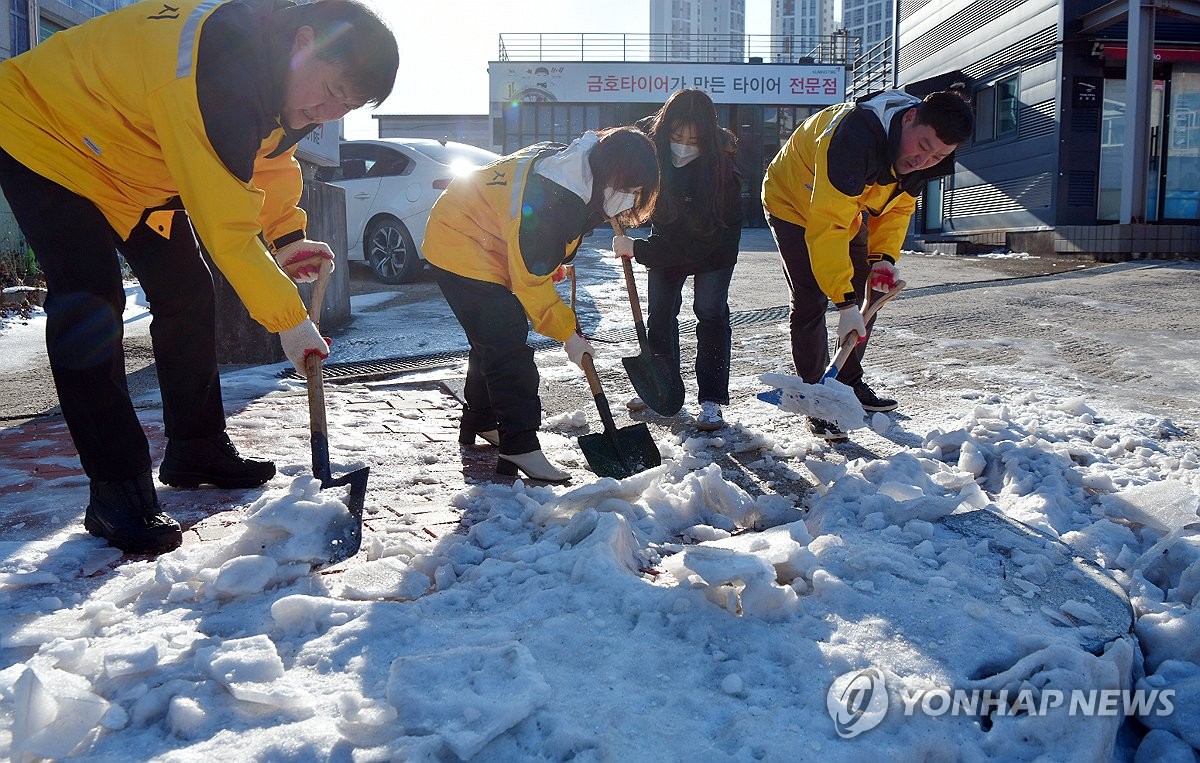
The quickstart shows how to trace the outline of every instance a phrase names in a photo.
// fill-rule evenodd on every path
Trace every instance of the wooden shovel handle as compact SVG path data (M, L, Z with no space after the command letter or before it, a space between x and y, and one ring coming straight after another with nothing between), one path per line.
M898 294L907 285L905 281L899 279L891 290L873 299L872 294L868 293L866 306L863 311L864 326L866 325L884 305ZM858 344L858 332L851 332L846 341L841 343L837 353L829 365L823 378L831 378L837 374L845 362Z
M595 369L592 357L590 353L585 353L581 359L581 366L587 379L591 393L595 396L604 394L598 375Z
M630 260L624 257L620 257L623 269L627 291L635 324L638 330L640 340L643 330L644 322L640 304L640 300L637 290L636 283ZM610 218L609 222L616 235L624 235L624 229L615 218Z
M325 400L323 386L322 357L316 353L312 353L305 358L305 374L307 386L310 424L310 433L314 435L327 436L327 426ZM313 290L308 311L310 320L318 327L333 262L328 260L323 260ZM319 471L318 466L314 463L314 471Z

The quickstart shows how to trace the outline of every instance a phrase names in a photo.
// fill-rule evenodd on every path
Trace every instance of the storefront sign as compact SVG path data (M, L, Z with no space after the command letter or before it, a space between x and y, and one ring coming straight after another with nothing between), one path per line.
M684 87L705 90L716 103L730 104L799 105L824 106L843 102L845 89L845 69L839 65L638 63L489 62L490 96L493 102L555 102L578 103L651 102L663 101L672 93Z

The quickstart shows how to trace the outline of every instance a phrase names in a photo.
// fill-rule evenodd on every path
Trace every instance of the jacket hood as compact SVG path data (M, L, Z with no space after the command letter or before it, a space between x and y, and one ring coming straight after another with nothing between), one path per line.
M586 204L590 203L593 192L593 177L588 159L591 150L598 144L599 136L596 132L589 131L573 141L563 150L550 156L539 159L533 169L535 173L559 185L575 194Z
M856 104L861 108L873 113L880 122L886 135L890 138L899 138L898 134L894 136L891 134L893 121L896 116L921 102L920 98L898 90L886 90L861 100Z

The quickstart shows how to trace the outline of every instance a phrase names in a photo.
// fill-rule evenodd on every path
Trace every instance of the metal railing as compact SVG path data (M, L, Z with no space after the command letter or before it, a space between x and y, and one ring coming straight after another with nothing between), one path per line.
M795 36L779 35L705 34L678 35L663 33L504 33L499 36L499 61L507 61L704 62L850 64L859 57L860 40L843 31L829 35Z
M846 99L851 100L875 91L886 89L893 86L892 52L892 40L888 38L878 43L853 61L851 77L847 87Z

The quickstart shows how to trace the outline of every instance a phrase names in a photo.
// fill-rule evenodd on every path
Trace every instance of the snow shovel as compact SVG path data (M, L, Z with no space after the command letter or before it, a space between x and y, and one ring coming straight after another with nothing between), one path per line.
M324 545L325 562L317 565L317 569L341 562L355 555L361 547L363 514L369 467L363 467L337 478L332 477L329 456L325 399L323 385L322 358L314 352L305 359L305 373L307 385L313 474L320 481L322 490L337 487L349 487L349 493L346 503L350 516L348 521L328 527ZM322 263L309 305L309 317L318 327L332 263L325 259Z
M665 356L653 354L649 349L646 329L643 321L638 293L630 260L622 257L623 270L641 353L635 357L623 357L622 361L633 388L647 405L660 415L673 416L683 407L685 391L678 364ZM614 220L609 220L616 235L623 235L623 228Z
M590 354L583 354L582 365L604 426L604 432L579 436L578 442L588 464L596 475L621 479L659 465L661 461L660 453L645 423L639 423L618 429L615 424L608 401L602 388Z
M821 384L835 378L858 343L858 337L856 332L852 332L851 336L841 346L821 377L817 384ZM906 282L898 279L892 289L871 300L872 293L868 293L869 304L863 310L864 325L870 322L879 309L906 287ZM784 390L777 388L757 394L758 399L773 405L780 406ZM804 395L798 395L802 400Z

